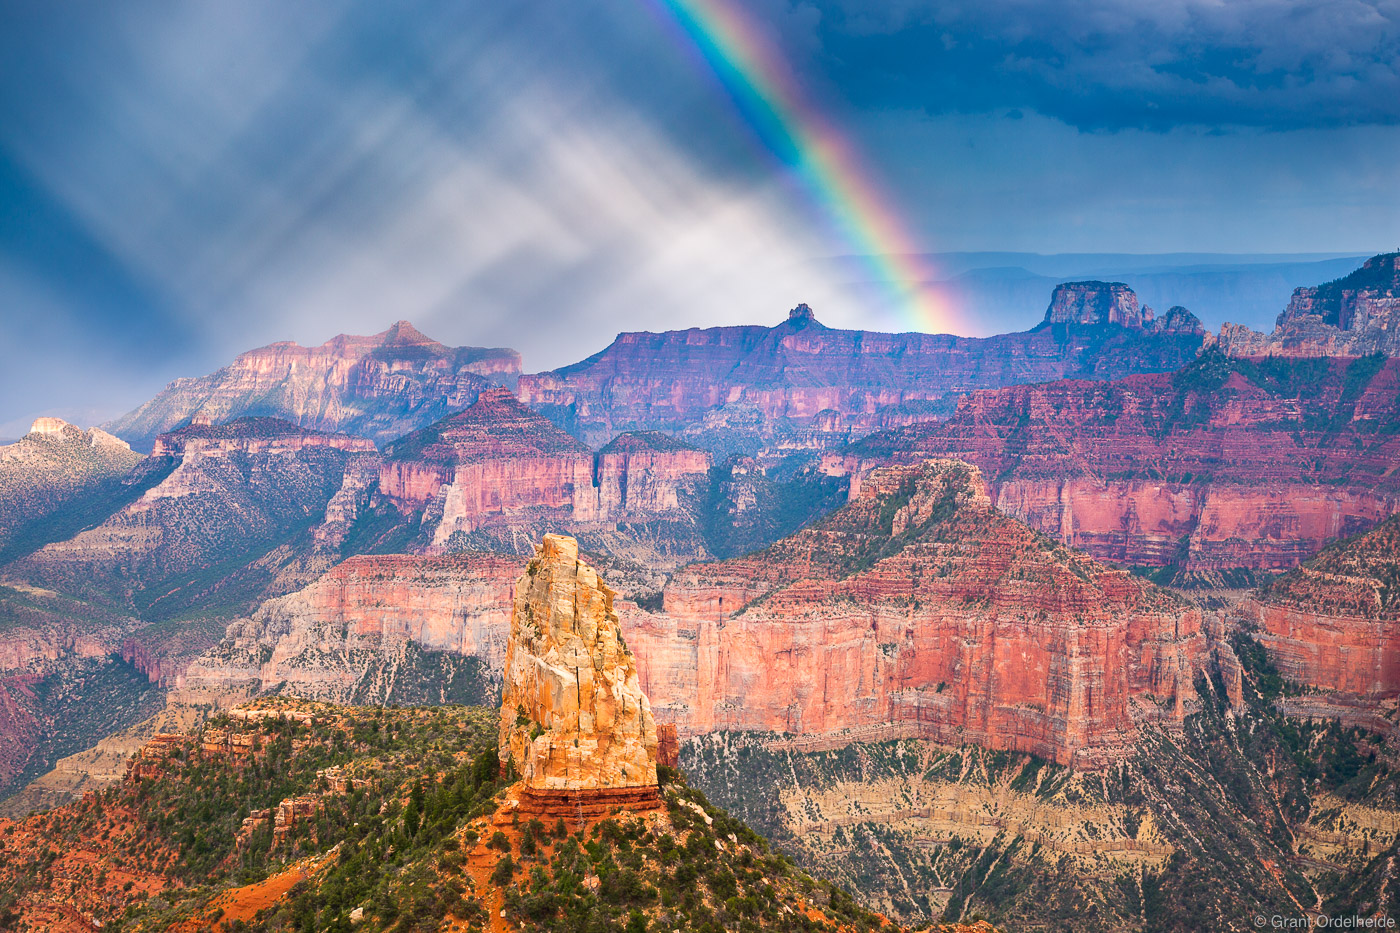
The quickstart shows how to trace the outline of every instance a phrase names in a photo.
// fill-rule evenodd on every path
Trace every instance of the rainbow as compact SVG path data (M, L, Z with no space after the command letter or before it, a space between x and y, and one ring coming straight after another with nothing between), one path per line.
M669 19L676 23L714 73L766 147L796 175L852 249L868 259L877 277L890 291L896 307L912 329L930 332L955 332L956 314L928 284L931 275L919 260L917 247L842 135L809 104L781 57L728 0L651 0Z

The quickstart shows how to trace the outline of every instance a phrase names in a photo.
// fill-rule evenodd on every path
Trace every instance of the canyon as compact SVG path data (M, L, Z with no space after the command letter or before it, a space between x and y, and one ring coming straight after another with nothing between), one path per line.
M1400 693L1400 602L1396 601L1400 578L1400 517L1392 517L1366 532L1333 545L1242 601L1236 610L1238 621L1255 636L1284 680L1307 688L1303 695L1286 697L1278 701L1289 711L1302 716L1322 716L1387 733L1400 734L1396 703Z
M1283 570L1298 564L1329 541L1361 530L1400 508L1400 437L1390 428L1400 421L1400 361L1376 355L1351 359L1233 359L1213 349L1175 374L1137 375L1101 383L1072 380L978 392L964 398L952 418L875 435L822 459L823 471L852 478L852 495L858 495L862 473L888 462L949 455L976 464L987 478L991 500L1001 511L1098 558L1122 564L1166 569L1160 579L1249 586L1259 571Z
M232 614L280 590L284 593L330 565L333 556L308 557L285 547L290 540L311 536L356 460L375 457L373 443L363 438L313 431L277 419L243 418L216 427L201 420L157 439L154 447L159 453L139 463L123 482L144 491L73 537L50 543L7 565L3 577L50 588L87 600L119 606L150 621L169 618L199 604L201 615Z
M385 443L469 405L484 388L513 380L520 373L521 357L515 350L446 346L425 336L404 320L373 336L340 335L315 348L284 341L241 354L229 366L205 377L177 379L147 403L103 426L141 451L149 449L158 435L178 429L198 413L217 423L247 416L275 417L323 433L351 433Z
M517 552L530 546L525 543L552 528L578 532L598 551L639 557L664 567L705 554L699 510L709 483L710 454L653 431L618 435L596 453L520 402L509 389L487 389L468 409L392 443L385 448L378 481L378 492L404 513L420 511L423 547L454 550L466 547Z
M1241 325L1224 325L1219 336L1219 346L1230 355L1252 357L1271 355L1295 357L1362 357L1377 352L1391 357L1400 355L1400 251L1374 256L1351 274L1323 285L1296 289L1287 308L1279 315L1273 333L1261 334Z
M517 387L522 400L589 444L598 445L627 429L667 432L719 454L835 447L868 433L951 413L960 394L976 389L1067 377L1110 378L1134 372L1169 372L1193 360L1206 339L1203 327L1181 308L1164 327L1141 308L1131 290L1117 283L1089 282L1056 287L1042 325L1028 332L983 338L841 330L823 326L805 303L792 310L787 320L773 327L749 326L622 334L606 349L582 362L550 372L522 376Z
M638 651L642 681L659 721L675 724L683 736L726 729L790 733L801 747L840 747L853 741L904 735L1028 752L1081 768L1103 767L1130 748L1138 721L1178 723L1197 704L1192 683L1206 652L1200 611L1168 591L1084 557L993 509L978 468L955 461L928 461L873 471L849 505L763 551L742 558L687 566L667 583L660 613L624 605L621 614L628 643Z
M385 555L350 557L307 586L291 594L268 600L248 617L230 622L221 641L186 665L171 682L171 705L227 707L259 695L278 693L337 703L486 702L499 684L509 626L511 596L521 560L489 554L462 554L433 556Z

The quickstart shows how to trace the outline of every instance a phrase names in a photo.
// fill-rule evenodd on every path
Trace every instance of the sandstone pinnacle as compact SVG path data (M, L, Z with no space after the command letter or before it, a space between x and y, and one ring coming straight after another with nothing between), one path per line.
M512 765L530 791L595 791L656 787L657 728L647 699L640 687L634 657L621 638L613 591L600 580L595 570L579 559L577 541L562 535L547 534L517 585L506 656L498 751L503 766Z

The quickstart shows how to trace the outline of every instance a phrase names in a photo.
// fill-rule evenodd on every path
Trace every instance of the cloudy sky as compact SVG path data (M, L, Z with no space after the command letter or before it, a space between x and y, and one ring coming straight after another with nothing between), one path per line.
M797 301L810 301L826 324L906 330L909 323L836 258L857 252L814 188L764 134L675 16L676 9L723 10L731 0L510 0L146 3L27 3L0 1L0 433L14 437L39 412L89 423L120 414L176 376L209 372L242 350L282 338L316 344L339 332L372 333L403 317L446 343L516 346L531 370L553 367L601 349L617 331L778 320ZM1075 4L1004 0L754 0L734 7L771 65L848 146L858 169L922 251L1374 253L1400 245L1400 0L1089 0ZM1003 324L961 317L955 330L983 334Z

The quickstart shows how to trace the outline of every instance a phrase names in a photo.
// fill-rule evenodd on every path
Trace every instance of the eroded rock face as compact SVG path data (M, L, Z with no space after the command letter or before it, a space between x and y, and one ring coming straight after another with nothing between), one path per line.
M1202 345L1204 333L1178 327L1161 331L1145 328L1135 295L1124 286L1103 286L1119 289L1090 311L1066 312L1066 326L1040 326L1028 332L984 338L842 330L824 326L804 304L775 327L747 326L619 335L612 345L589 359L551 372L522 376L517 386L522 400L591 445L601 445L623 430L662 430L715 452L751 454L771 446L778 457L795 449L829 449L876 431L952 413L960 394L976 389L1050 380L1072 374L1111 379L1128 373L1171 371L1193 360Z
M1082 324L1086 325L1113 324L1141 330L1144 323L1143 311L1133 290L1124 284L1093 281L1059 284L1053 291L1051 303L1045 318L1045 324Z
M813 749L908 735L1031 752L1070 765L1092 767L1111 760L1130 744L1137 720L1179 722L1196 701L1192 681L1206 650L1199 610L1144 581L1075 553L992 509L978 469L957 461L930 461L876 471L867 478L855 500L822 521L753 556L683 568L666 588L662 614L624 607L626 633L642 661L642 682L659 717L689 734L736 729L794 733Z
M133 453L125 443L96 428L86 431L56 418L38 418L27 435L13 444L0 446L0 564L12 559L27 549L40 546L55 535L55 517L62 521L62 512L81 500L106 494L121 486L121 479L141 462L140 454Z
M503 766L511 764L529 791L599 791L622 788L652 788L656 786L657 729L647 698L640 687L635 660L621 637L612 590L602 583L593 569L579 560L577 541L564 536L548 534L517 584L506 656L500 728L500 756Z
M1400 252L1373 256L1360 269L1340 279L1320 286L1296 289L1287 308L1278 317L1274 331L1266 336L1241 325L1225 324L1218 340L1222 350L1234 356L1292 356L1303 357L1336 356L1356 357L1378 352L1390 356L1400 355Z
M1242 607L1242 615L1257 627L1257 637L1283 676L1294 682L1367 700L1380 700L1400 695L1400 554L1400 518L1391 518L1372 530L1328 548L1307 563L1273 582Z
M663 549L663 539L673 545L682 560L704 554L692 503L712 464L708 453L653 431L618 435L597 454L502 389L489 389L468 409L389 445L379 474L378 489L404 511L422 509L433 547L452 548L467 540L500 547L537 527L583 529L606 536L622 522L667 522L673 527L669 536L653 526L648 535ZM627 552L625 541L606 549Z
M452 685L439 683L454 671L442 670L439 658L430 672L410 669L423 652L479 659L481 670L498 671L504 660L511 594L520 561L484 553L445 556L380 555L351 557L300 591L265 602L252 616L231 623L223 640L196 659L179 677L173 697L178 703L223 705L272 690L291 696L344 703L357 702L481 700L471 696L415 695L411 677L437 673L433 688Z
M160 618L163 612L198 611L216 600L205 588L230 592L204 576L218 564L222 579L241 576L251 585L234 586L235 600L223 607L227 618L271 595L280 595L310 581L339 558L329 547L337 536L317 534L323 518L340 527L352 507L343 502L335 515L327 516L328 505L357 481L365 463L378 463L373 445L363 438L307 430L277 419L243 418L221 425L193 424L156 440L162 455L144 459L102 503L106 516L76 528L73 536L55 540L7 567L7 575L74 595L117 601L139 611L143 618ZM308 545L319 537L329 545L322 553L304 545L301 554L284 545L309 531Z
M1400 479L1391 468L1400 456L1400 439L1390 427L1400 422L1400 361L1379 358L1239 360L1210 350L1191 366L1173 375L1141 375L1104 383L1071 380L976 393L964 399L953 419L872 437L823 463L830 473L854 473L853 490L859 490L859 474L881 463L948 455L975 463L989 479L989 493L997 508L1093 556L1132 565L1167 566L1220 580L1235 568L1287 569L1307 558L1330 540L1362 530L1400 508Z
M271 414L303 427L330 432L348 432L387 442L470 404L482 390L496 382L514 378L520 372L520 355L512 350L446 346L421 334L404 320L383 332L369 337L340 335L315 348L284 341L241 354L227 367L205 377L178 379L154 398L106 427L145 450L159 434L172 431L198 413L220 423L247 414Z

